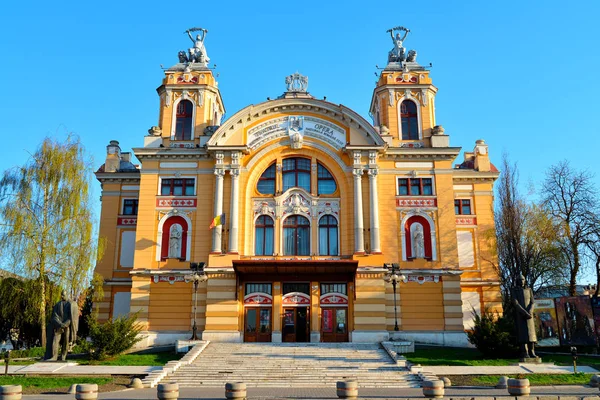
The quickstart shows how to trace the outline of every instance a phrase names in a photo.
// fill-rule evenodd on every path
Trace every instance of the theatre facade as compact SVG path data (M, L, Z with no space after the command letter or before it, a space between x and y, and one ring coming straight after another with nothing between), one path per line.
M370 122L350 108L311 96L307 78L297 73L286 77L281 96L259 104L250 105L223 121L225 105L212 70L208 68L203 33L188 52L179 52L179 63L166 70L159 89L158 122L132 151L138 162L113 139L107 147L106 161L95 174L102 186L100 234L106 241L105 254L95 270L104 277L104 299L98 306L101 321L135 312L144 330L145 344L163 344L189 338L195 321L199 337L213 341L255 342L375 342L395 337L442 344L467 345L465 330L471 328L473 311L501 309L499 281L493 267L493 184L499 173L490 162L487 143L477 139L471 152L450 146L450 137L435 119L436 90L428 70L417 63L415 51L406 53L397 35L385 69L381 71L371 97ZM397 275L397 286L388 281L393 268Z

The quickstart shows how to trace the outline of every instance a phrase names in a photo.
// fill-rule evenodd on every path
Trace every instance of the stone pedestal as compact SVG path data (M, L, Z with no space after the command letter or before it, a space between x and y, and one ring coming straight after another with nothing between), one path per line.
M542 359L539 357L532 358L530 357L525 357L527 358L522 358L518 361L521 363L530 363L538 364L542 363Z

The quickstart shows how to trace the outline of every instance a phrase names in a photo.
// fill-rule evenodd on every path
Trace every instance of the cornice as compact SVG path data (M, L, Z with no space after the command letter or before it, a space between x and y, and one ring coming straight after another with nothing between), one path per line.
M132 150L137 158L141 161L146 160L171 159L195 159L210 158L209 152L204 148L181 149L177 148L159 147L161 148L133 148Z
M477 181L485 181L494 182L499 176L501 172L493 172L491 171L487 172L483 172L470 169L453 169L453 182L468 182L476 180Z
M462 148L458 147L436 148L425 147L423 148L401 148L396 147L392 148L388 148L382 156L382 158L393 160L411 159L432 160L448 160L453 161L459 154Z
M104 172L96 172L95 175L98 181L102 183L107 182L121 182L126 183L132 182L140 183L140 172L134 173L130 173L116 172L112 173Z

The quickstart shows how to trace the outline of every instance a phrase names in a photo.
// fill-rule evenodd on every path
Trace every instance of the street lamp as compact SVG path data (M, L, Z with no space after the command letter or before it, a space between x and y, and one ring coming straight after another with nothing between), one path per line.
M391 283L393 287L394 297L394 309L395 323L394 330L399 331L398 321L397 316L397 305L396 296L397 284L401 281L405 282L406 278L405 276L399 273L399 264L393 263L391 266L391 270L389 272L390 264L384 264L384 267L389 271L384 278L387 283Z
M193 326L192 330L193 332L192 336L189 340L199 340L197 333L197 325L196 321L197 309L197 292L199 284L208 280L208 277L204 271L205 263L203 262L195 263L197 262L190 262L190 268L193 272L191 276L187 275L186 277L186 281L192 281L194 284L194 313Z

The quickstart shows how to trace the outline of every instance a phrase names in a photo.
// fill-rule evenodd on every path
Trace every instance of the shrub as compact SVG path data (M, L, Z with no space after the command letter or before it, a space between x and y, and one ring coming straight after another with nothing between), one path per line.
M480 316L474 313L474 327L472 331L468 333L468 340L487 358L508 358L516 355L518 351L514 329L514 324L511 318L492 313L486 310Z
M88 321L90 332L91 343L90 356L95 359L100 360L119 355L132 347L143 338L138 335L142 328L137 322L137 313L126 316L121 316L112 321L110 320L102 324L99 324L93 314L88 317Z
M32 347L32 348L20 350L12 350L10 353L10 358L30 358L38 357L43 358L45 354L45 348L41 347Z

